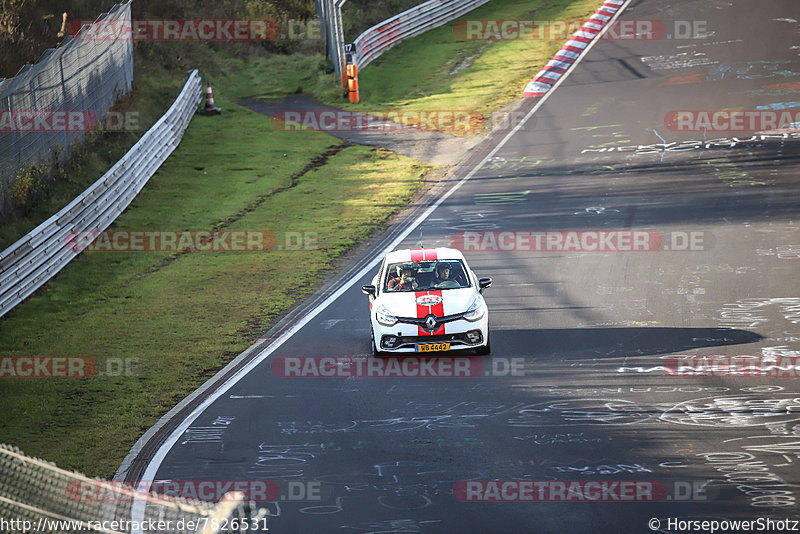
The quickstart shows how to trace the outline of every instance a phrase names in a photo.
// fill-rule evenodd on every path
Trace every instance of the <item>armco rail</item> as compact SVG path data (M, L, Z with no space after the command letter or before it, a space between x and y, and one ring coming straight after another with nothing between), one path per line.
M69 247L67 242L76 231L103 231L124 211L150 178L178 145L202 95L201 81L198 71L193 70L181 92L168 110L108 172L68 205L0 254L0 316L4 315L49 280L80 252Z
M358 68L362 69L372 61L401 40L411 37L440 26L488 2L490 0L429 0L378 24L362 33L355 41L355 51L353 59Z

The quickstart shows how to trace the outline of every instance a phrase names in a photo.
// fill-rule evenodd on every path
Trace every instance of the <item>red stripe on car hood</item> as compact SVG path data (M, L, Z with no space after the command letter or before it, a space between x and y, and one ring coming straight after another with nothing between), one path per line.
M417 304L416 299L421 296L432 295L442 297L442 291L419 291L415 293L415 298L417 318L423 318L432 313L433 314L438 317L444 317L444 307L443 300L438 304L430 306ZM418 336L435 335L441 335L445 333L445 325L441 325L435 332L427 332L422 326L418 326Z
M417 249L411 249L410 252L412 262L417 263L421 261L430 260L437 260L437 254L436 249L429 249L419 248Z

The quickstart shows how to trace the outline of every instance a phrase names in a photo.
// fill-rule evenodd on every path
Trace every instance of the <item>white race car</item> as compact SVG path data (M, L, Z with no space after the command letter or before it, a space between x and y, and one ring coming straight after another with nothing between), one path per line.
M477 354L489 354L490 348L487 307L481 292L492 284L492 278L479 278L470 270L462 253L456 249L444 248L401 249L387 254L371 284L362 286L362 292L369 296L372 343L374 354L422 352L474 349Z

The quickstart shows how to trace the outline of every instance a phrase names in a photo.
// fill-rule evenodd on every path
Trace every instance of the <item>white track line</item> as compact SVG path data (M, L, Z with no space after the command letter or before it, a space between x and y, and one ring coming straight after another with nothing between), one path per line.
M137 490L148 492L149 481L154 480L158 470L167 454L185 431L199 416L204 411L242 378L260 364L315 317L353 286L356 282L372 271L384 255L392 251L438 208L441 204L461 187L466 182L492 157L502 148L505 144L530 118L546 101L555 90L568 76L596 43L600 42L602 37L628 5L627 1L618 10L599 35L586 47L581 55L553 86L511 131L463 178L455 184L406 228L396 239L354 276L315 308L309 312L275 342L266 348L210 395L178 426L161 446L148 464ZM132 508L132 520L141 523L143 519L145 502L137 500ZM140 529L131 534L143 534Z

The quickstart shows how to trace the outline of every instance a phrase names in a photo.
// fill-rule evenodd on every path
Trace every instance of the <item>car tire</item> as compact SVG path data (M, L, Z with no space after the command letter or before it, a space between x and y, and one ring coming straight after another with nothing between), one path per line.
M371 335L371 344L373 357L381 357L385 355L386 353L382 351L378 350L374 337L374 333L370 327Z
M485 355L489 355L491 352L491 340L487 338L487 342L486 345L479 347L475 349L475 353L482 356Z

